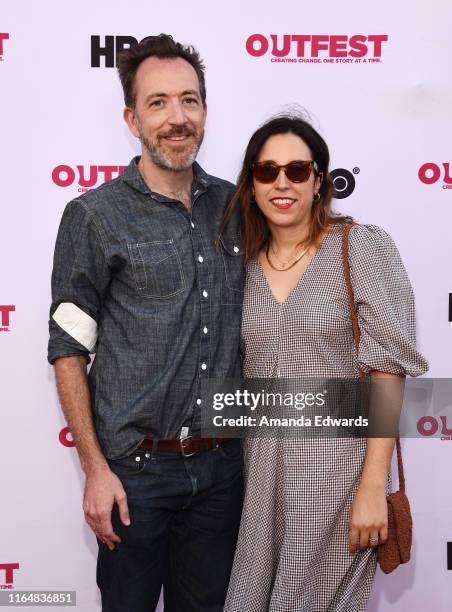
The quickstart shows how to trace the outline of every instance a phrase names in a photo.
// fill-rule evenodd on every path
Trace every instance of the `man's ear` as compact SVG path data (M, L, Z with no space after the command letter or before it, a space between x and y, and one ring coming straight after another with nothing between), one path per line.
M123 113L123 117L129 129L133 135L137 138L141 137L140 136L139 130L137 125L138 121L135 110L129 107L125 107Z

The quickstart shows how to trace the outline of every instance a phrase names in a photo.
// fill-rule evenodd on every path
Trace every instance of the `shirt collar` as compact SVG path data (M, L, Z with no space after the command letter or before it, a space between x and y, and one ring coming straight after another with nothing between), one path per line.
M136 156L131 161L121 175L122 180L134 189L146 195L150 195L156 199L163 201L173 201L169 198L156 192L150 191L138 169L138 164L140 160L140 156ZM192 191L195 196L199 191L204 192L211 183L211 178L201 167L197 162L193 162L193 175L194 177Z

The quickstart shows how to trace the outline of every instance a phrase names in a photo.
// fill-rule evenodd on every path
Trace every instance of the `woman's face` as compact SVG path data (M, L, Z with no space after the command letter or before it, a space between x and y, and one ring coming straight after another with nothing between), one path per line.
M260 183L253 177L253 192L258 206L270 225L285 227L303 226L310 221L312 203L314 195L320 189L320 180L312 170L308 180L302 183L290 182L282 169L273 183ZM300 160L307 161L312 160L312 155L310 149L300 137L290 132L269 137L263 146L256 160L258 162L271 161L278 165L285 165L291 162Z

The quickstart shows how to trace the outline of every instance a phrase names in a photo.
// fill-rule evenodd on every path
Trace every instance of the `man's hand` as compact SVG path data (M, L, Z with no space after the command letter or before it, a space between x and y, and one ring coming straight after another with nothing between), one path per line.
M116 544L121 542L121 538L113 531L111 519L111 514L114 503L118 504L120 519L124 525L130 526L130 519L126 494L120 480L107 466L99 469L88 471L86 477L83 508L85 514L85 518L90 527L100 540L106 544L110 550L114 550Z
M350 554L354 554L359 550L363 550L369 547L375 547L383 543L387 540L388 530L388 519L386 495L385 489L381 487L376 488L363 486L361 485L358 489L356 496L351 507L349 525L349 546ZM369 541L371 537L373 541Z
M110 469L98 441L93 422L90 396L87 378L86 361L85 356L71 356L59 358L55 362L55 370L59 395L64 414L71 430L81 462L81 466L86 475L83 508L86 520L98 538L106 544L111 551L115 548L115 544L121 542L121 538L113 531L111 520L111 514L114 503L118 504L119 512L122 523L126 526L130 525L130 520L126 496L121 482L118 478Z

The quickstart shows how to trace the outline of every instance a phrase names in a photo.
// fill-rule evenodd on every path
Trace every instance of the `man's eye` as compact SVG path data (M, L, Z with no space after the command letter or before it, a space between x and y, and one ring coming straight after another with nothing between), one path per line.
M163 104L163 100L155 100L150 103L151 108L152 107L157 108L162 106Z
M198 102L196 98L185 98L184 101L185 104L197 104L197 102Z

